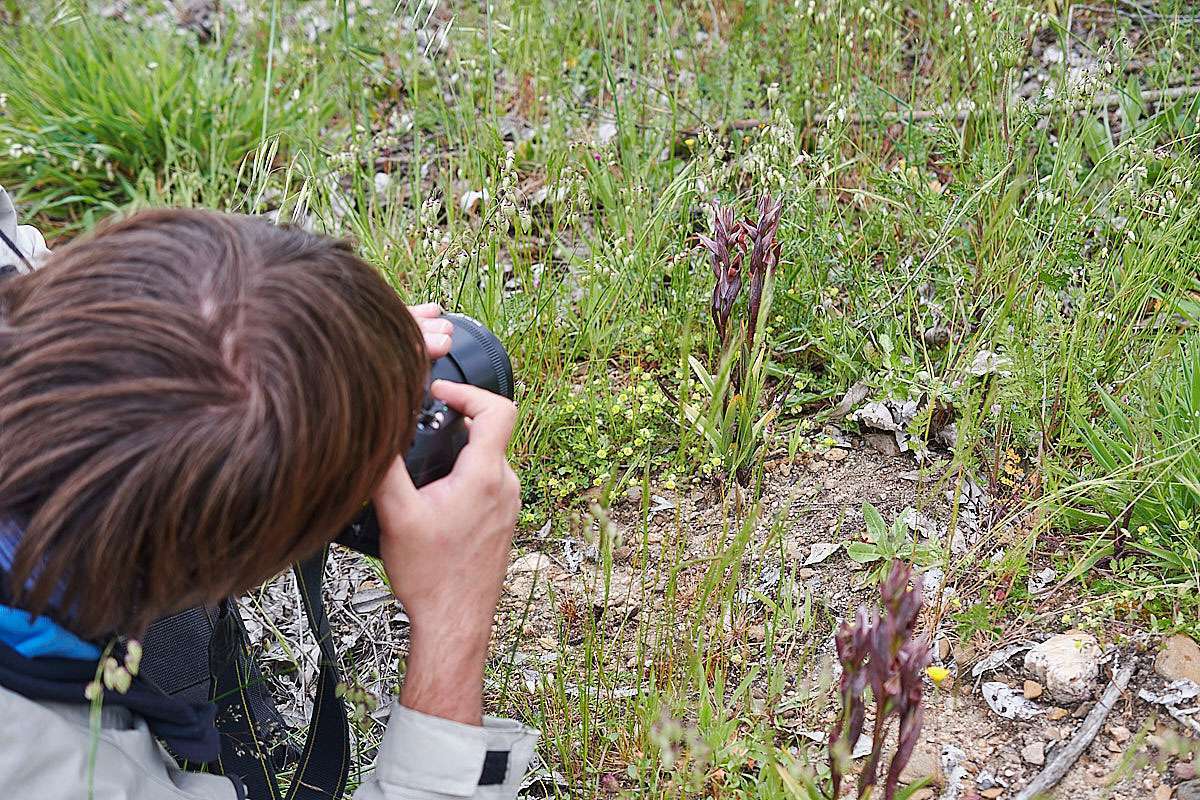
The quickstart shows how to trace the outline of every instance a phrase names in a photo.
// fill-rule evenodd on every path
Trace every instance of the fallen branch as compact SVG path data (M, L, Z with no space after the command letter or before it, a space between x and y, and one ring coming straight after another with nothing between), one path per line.
M889 124L901 122L919 122L937 119L953 119L960 122L964 121L975 111L966 109L955 110L947 107L934 109L916 109L908 111L895 111L878 114L850 113L843 120L846 124L857 125L874 122ZM1165 101L1200 95L1200 85L1187 85L1142 92L1139 99L1147 105ZM1094 111L1118 106L1127 95L1119 93L1098 95L1070 110L1075 111L1089 110ZM724 134L734 131L749 130L764 127L768 122L757 118L748 118L724 122L714 129ZM685 138L695 137L704 129L701 125L681 130L679 136ZM815 125L824 125L832 119L832 115L821 113L813 116L812 120ZM1042 110L1039 114L1044 115L1055 109L1051 107Z
M1136 667L1132 661L1116 672L1101 698L1087 715L1082 724L1069 741L1057 751L1041 772L1023 789L1016 795L1015 800L1030 800L1042 796L1056 785L1066 774L1079 757L1095 738L1121 694L1125 690Z

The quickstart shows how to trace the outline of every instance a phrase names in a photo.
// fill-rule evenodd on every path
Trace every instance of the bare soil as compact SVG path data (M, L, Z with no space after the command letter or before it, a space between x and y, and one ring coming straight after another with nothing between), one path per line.
M805 564L816 548L863 538L863 502L871 502L889 522L910 507L943 537L951 518L947 481L939 481L938 466L921 469L909 455L882 455L855 440L807 463L777 465L769 474L761 516L738 572L727 572L737 591L737 612L722 618L716 607L701 612L711 617L712 644L740 654L745 665L770 659L795 666L783 709L769 707L766 685L754 687L755 705L744 713L771 722L783 744L807 749L814 763L824 758L819 738L835 718L833 627L878 596L866 569L850 560L842 548L817 563ZM636 490L613 504L610 521L574 520L569 537L527 534L515 552L498 623L494 662L508 677L509 704L523 682L531 689L557 664L568 662L592 625L609 645L602 657L613 697L626 698L637 689L639 671L656 668L636 661L639 626L658 642L678 636L682 647L714 561L737 539L738 500L711 487L685 492L654 492L644 500ZM932 596L923 621L938 660L954 675L938 687L927 681L924 731L910 771L934 781L917 798L1011 798L1043 767L1029 760L1041 743L1045 762L1076 732L1092 701L1059 707L1043 696L1035 701L1044 712L1030 721L1004 719L988 707L978 687L983 680L1001 681L1020 691L1026 677L1019 654L997 670L972 679L971 667L1003 643L960 639L953 620L954 597L967 601L992 588L979 583L977 566L1002 537L987 537L947 562L942 614ZM1172 797L1168 790L1191 775L1194 745L1172 719L1136 697L1139 688L1160 689L1165 683L1152 669L1154 642L1114 626L1111 641L1099 636L1107 656L1092 697L1099 697L1115 666L1137 658L1139 669L1098 736L1062 781L1053 796L1086 800ZM375 700L357 732L360 754L369 757L382 732L399 665L407 649L407 619L370 563L336 547L326 583L331 622L344 657L346 682L364 687ZM299 727L311 708L316 650L308 636L290 576L283 576L243 603L252 637L258 643L284 716ZM783 592L810 599L814 610L801 629L768 631L767 611L747 590L780 600ZM1064 628L1044 625L1057 617L1053 610L1078 604L1069 587L1043 601L1034 620L1010 620L1004 642L1023 637L1040 640ZM595 536L602 525L611 542L612 566L607 582ZM949 772L937 764L957 750L964 755Z

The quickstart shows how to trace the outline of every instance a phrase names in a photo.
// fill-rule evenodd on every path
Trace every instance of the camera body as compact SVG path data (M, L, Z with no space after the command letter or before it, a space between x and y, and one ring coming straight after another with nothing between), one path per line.
M447 314L442 317L454 324L451 352L431 364L429 383L439 379L470 384L512 399L514 395L513 369L506 350L495 335L473 318L458 314ZM414 442L405 457L405 464L415 486L421 487L449 474L459 454L468 441L468 429L461 415L430 394L427 389L424 401L418 415ZM338 543L373 557L379 557L379 525L373 507L367 506L337 539Z

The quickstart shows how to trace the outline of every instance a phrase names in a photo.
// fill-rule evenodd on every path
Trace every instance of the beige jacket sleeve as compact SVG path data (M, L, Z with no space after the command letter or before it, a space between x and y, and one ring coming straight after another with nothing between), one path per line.
M359 787L353 800L456 800L462 798L476 798L480 800L511 800L515 798L532 760L539 732L515 721L487 716L481 728L426 715L397 704L393 704L388 724L372 776ZM480 786L486 759L498 782Z

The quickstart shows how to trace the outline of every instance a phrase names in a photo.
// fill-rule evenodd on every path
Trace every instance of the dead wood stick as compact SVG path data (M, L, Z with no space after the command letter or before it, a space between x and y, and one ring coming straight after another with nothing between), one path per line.
M1121 694L1125 690L1136 667L1132 661L1116 672L1101 698L1087 715L1082 724L1072 737L1053 757L1040 773L1023 789L1016 795L1015 800L1032 800L1051 790L1065 775L1096 736Z
M918 122L944 118L954 119L960 122L965 121L973 112L969 110L953 110L944 107L936 109L922 109L888 112L876 115L857 113L848 114L844 121L849 124L859 125L870 122L878 122L890 125L899 122ZM1186 85L1159 90L1152 90L1141 93L1141 101L1147 105L1169 100L1200 95L1200 85ZM1118 105L1125 94L1110 93L1097 96L1071 110L1075 111L1104 109ZM718 125L714 129L727 133L732 131L753 129L765 126L767 121L754 118L732 120ZM690 127L679 132L682 137L693 137L701 131L703 127ZM830 115L821 113L813 116L813 123L819 125L824 124L830 120Z
M853 125L876 120L890 124L907 121L925 121L941 118L952 118L960 122L966 120L973 111L961 110L951 113L950 109L920 109L909 112L892 112L875 116L859 114L849 114L845 120ZM1149 104L1196 95L1200 94L1200 84L1147 91L1140 94L1142 102ZM1071 110L1075 111L1104 109L1119 105L1124 95L1117 93L1109 93L1097 96ZM819 114L814 116L815 124L823 124L829 119L829 115Z

